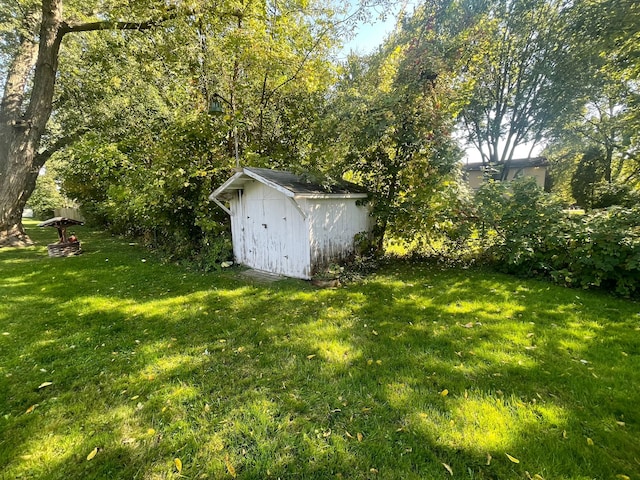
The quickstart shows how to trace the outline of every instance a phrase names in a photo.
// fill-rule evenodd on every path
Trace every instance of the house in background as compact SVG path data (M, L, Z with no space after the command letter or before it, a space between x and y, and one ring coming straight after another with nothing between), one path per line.
M535 178L537 185L544 189L547 178L549 164L545 157L535 157L537 158L517 159L513 159L508 165L508 171L506 177L506 181L512 181L517 178L530 177ZM487 178L492 178L499 180L502 176L502 169L506 167L502 165L488 165L480 163L473 163L463 165L464 177L470 187L474 190L478 189Z
M210 200L214 201L230 215L234 256L237 263L259 270L296 278L309 279L331 264L351 256L355 248L354 237L362 232L369 234L373 225L367 200L368 194L360 186L347 182L326 186L289 172L247 167L238 171L210 195Z

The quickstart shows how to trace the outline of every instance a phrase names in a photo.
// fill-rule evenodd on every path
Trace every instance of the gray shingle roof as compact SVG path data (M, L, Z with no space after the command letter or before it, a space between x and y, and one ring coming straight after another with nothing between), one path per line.
M329 184L323 184L305 175L299 175L286 171L273 170L265 168L246 167L245 169L263 178L283 187L297 195L310 195L319 194L323 195L330 194L344 195L358 193L367 193L363 187L343 180Z

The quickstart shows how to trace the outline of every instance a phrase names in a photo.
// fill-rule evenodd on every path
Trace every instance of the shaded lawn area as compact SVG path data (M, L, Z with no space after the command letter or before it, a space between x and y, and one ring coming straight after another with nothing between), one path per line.
M77 258L47 258L46 243L55 239L55 231L34 229L35 248L0 250L0 456L3 478L129 478L352 479L505 478L582 479L640 478L640 304L601 294L565 289L544 283L484 272L433 269L425 266L393 264L360 283L333 290L316 290L305 282L288 280L266 285L241 279L233 272L202 274L160 262L143 249L101 233L77 228L85 253Z

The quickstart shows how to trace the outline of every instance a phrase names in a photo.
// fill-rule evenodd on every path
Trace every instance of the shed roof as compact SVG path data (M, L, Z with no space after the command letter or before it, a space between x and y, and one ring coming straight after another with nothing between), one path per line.
M550 165L545 157L535 157L533 158L514 159L509 162L509 168L541 167ZM482 163L471 163L463 165L463 170L468 171L481 171L488 168L493 167L497 167L504 164L491 165Z
M334 182L326 185L313 180L303 175L299 175L286 171L282 171L263 168L246 167L236 173L209 196L210 200L219 199L225 200L230 197L231 192L242 189L248 181L256 180L277 190L289 197L326 198L367 198L367 192L363 187L347 181Z

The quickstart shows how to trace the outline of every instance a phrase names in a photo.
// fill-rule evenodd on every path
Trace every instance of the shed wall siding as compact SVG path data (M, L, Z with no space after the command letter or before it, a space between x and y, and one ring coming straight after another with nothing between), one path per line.
M338 200L328 199L310 199L305 202L304 210L307 212L310 223L311 274L313 275L330 264L344 259L354 252L354 236L358 233L371 230L371 220L368 207L357 205L357 199L342 199Z
M237 262L256 269L298 278L310 278L310 261L308 245L308 230L305 220L290 200L278 191L259 182L247 182L241 197L232 203L232 229L234 253Z

